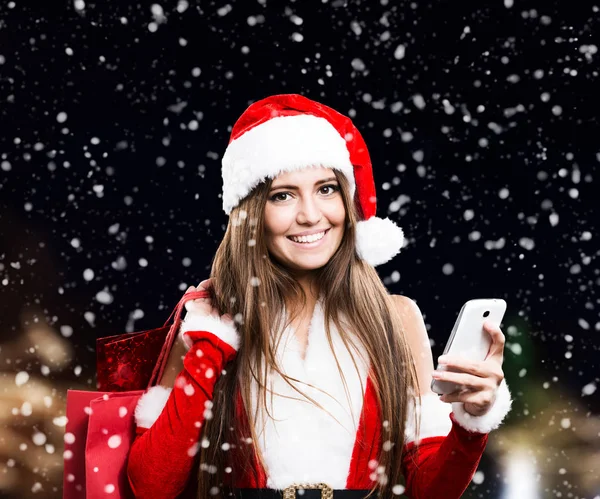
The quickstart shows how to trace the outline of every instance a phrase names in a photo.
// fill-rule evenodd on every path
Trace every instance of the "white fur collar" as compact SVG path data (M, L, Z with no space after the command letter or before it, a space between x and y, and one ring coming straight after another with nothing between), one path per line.
M286 328L280 341L277 356L280 367L287 375L315 386L325 392L291 381L299 390L313 398L335 417L337 421L295 391L276 373L271 373L268 381L274 394L271 401L271 394L267 391L267 400L270 416L260 411L256 427L260 447L266 462L268 488L282 489L294 483L308 483L325 482L335 489L345 489L353 450L361 414L368 372L367 353L360 347L360 355L354 355L359 371L354 367L350 353L345 347L337 329L331 320L332 342L342 371L345 376L351 403L348 402L343 382L325 332L322 304L320 299L316 305L309 327L309 337L305 360L300 359L300 346L291 327ZM252 411L255 411L258 398L256 382L253 382Z

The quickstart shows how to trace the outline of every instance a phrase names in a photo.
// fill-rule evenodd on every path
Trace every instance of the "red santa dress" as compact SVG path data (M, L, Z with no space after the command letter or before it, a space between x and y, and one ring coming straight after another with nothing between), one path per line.
M236 469L235 447L224 449L228 456L235 488L260 488L283 489L295 483L326 483L334 489L369 489L380 478L377 460L383 442L377 402L365 353L359 348L351 354L345 347L334 323L330 323L333 345L348 387L347 395L325 333L322 303L318 300L309 327L309 343L303 360L292 327L285 329L277 351L278 361L287 375L314 386L298 384L298 388L321 404L327 412L304 400L275 373L270 374L269 385L274 394L269 410L272 418L260 411L256 426L259 446L267 466L266 470L255 460L255 474ZM127 473L135 497L196 498L198 461L197 456L202 442L202 428L207 412L211 411L214 386L227 363L234 359L239 345L239 336L235 328L214 317L188 313L181 330L190 348L184 358L184 367L171 390L157 385L143 395L136 409L137 435L130 452ZM422 395L417 415L420 422L420 433L416 435L412 416L407 423L403 468L406 484L406 495L413 499L441 497L451 499L460 497L472 479L486 445L489 432L498 427L510 409L511 397L505 382L499 388L494 406L485 416L474 417L465 412L461 403L448 404L441 402L435 394ZM235 410L242 424L247 423L247 414L238 391ZM357 371L352 362L352 354L358 365Z

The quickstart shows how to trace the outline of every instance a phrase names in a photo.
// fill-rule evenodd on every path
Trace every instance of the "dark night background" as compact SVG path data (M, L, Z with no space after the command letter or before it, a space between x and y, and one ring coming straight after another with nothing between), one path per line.
M58 497L61 485L62 426L51 418L64 414L65 388L94 388L95 338L160 326L185 289L205 278L228 219L221 208L220 162L233 123L250 103L275 93L301 93L352 117L370 148L378 194L378 216L394 219L405 230L407 245L395 259L377 269L391 293L408 295L419 303L438 357L461 305L471 298L500 297L509 303L502 329L507 337L504 369L516 403L505 425L494 433L468 497L599 497L598 358L599 345L598 182L600 155L598 113L600 3L508 0L479 1L248 1L139 3L74 1L37 3L14 1L0 3L0 341L0 390L14 389L16 372L27 371L31 383L45 383L55 408L36 424L17 409L23 402L2 405L0 444L0 491L19 497ZM523 480L509 464L517 447L537 490L515 492ZM31 439L33 432L42 430L55 447ZM62 361L46 348L66 352ZM39 347L42 336L51 347Z

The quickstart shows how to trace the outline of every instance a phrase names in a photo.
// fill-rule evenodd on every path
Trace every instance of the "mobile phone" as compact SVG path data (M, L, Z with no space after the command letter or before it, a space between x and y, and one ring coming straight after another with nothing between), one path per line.
M502 321L507 305L503 299L475 299L468 301L462 306L444 350L443 354L466 358L470 360L481 361L485 360L491 345L491 337L483 328L483 322L489 321L499 326ZM431 386L432 391L440 395L454 392L460 389L460 385L447 381L433 380ZM438 365L437 370L446 370L446 366Z

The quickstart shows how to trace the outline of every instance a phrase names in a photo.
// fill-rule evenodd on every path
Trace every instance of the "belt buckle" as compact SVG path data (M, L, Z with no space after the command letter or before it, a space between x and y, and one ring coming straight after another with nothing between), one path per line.
M299 489L321 489L321 499L333 499L333 489L325 483L319 483L317 484L294 484L284 489L283 494L283 499L296 499L302 496L297 496L296 494Z

